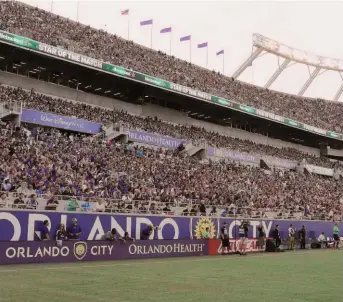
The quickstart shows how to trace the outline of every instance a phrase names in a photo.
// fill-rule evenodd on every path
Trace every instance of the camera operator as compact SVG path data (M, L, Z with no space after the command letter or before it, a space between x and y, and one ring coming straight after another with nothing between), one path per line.
M102 236L102 240L114 241L114 242L118 241L116 239L117 230L114 228L112 228L112 230L107 232Z
M131 237L130 237L128 232L125 232L123 237L120 237L119 240L124 243L126 243L128 241L135 241L135 239Z
M142 230L141 237L140 239L143 240L149 240L149 238L153 231L159 229L159 227L155 227L152 225L147 226L145 229Z
M242 221L242 222L239 228L240 246L240 255L246 255L246 246L248 242L248 236L249 222L247 221Z

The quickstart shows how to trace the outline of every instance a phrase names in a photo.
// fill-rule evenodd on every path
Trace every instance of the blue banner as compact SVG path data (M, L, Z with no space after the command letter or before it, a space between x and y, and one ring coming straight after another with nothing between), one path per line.
M95 134L101 132L101 124L80 119L48 113L43 112L30 109L23 109L22 112L21 120L28 123L37 124L51 127L65 129L85 133Z
M203 231L209 226L211 238L217 238L220 228L224 222L228 222L228 229L230 238L238 238L238 227L242 221L229 218L156 216L145 216L118 214L106 214L84 213L38 212L21 210L13 211L9 211L3 210L0 214L0 241L33 241L41 239L40 231L43 221L48 220L51 235L54 236L60 223L66 224L67 228L71 225L72 218L77 218L82 231L80 240L100 240L102 235L113 228L117 229L119 235L123 236L126 231L131 236L139 240L142 230L151 224L159 228L151 234L150 239L200 239ZM318 221L262 220L250 220L249 237L256 238L258 225L262 222L267 237L271 236L277 224L280 226L280 232L283 237L287 237L287 231L291 223L292 223L298 231L304 224L307 229L307 237L318 237L321 232L325 232L326 236L332 237L333 222ZM339 227L343 228L342 222Z
M129 140L145 144L154 145L158 146L172 149L176 149L181 143L185 143L185 141L180 139L164 136L159 135L146 132L131 130L129 130L128 135L129 136Z

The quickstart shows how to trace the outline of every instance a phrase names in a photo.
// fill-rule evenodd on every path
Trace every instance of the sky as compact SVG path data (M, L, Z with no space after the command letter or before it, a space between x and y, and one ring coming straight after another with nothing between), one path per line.
M129 30L129 38L135 42L150 47L152 37L152 49L160 50L185 60L190 61L190 52L192 63L222 72L230 77L249 56L253 50L252 35L258 33L287 45L316 54L333 58L343 59L343 1L226 1L169 1L165 0L151 1L113 1L97 0L89 1L39 0L21 0L27 3L63 16L93 27L106 30L127 39ZM238 79L255 85L263 86L278 67L284 60L272 54L265 54L258 58ZM297 94L314 68L301 64L295 64L284 71L269 89ZM316 78L304 96L331 100L343 82L339 72L327 71ZM191 45L187 42L180 42L180 36L192 35ZM153 19L153 26L140 26L140 21ZM172 26L172 33L161 34L160 29ZM197 44L208 41L208 48L197 49ZM121 10L130 9L130 16L121 16ZM222 49L226 50L224 56L216 56L216 52ZM342 95L339 101L343 101Z

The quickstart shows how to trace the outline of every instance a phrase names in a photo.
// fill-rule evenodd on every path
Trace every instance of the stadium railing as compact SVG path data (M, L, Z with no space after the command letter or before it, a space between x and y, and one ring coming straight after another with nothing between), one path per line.
M25 204L14 204L14 200L19 196L19 192L0 192L0 194L5 193L8 197L3 202L0 198L0 208L4 209L19 210L56 211L72 211L94 213L114 213L146 215L162 215L185 216L206 216L215 218L224 217L235 219L256 219L295 220L313 220L342 221L342 216L328 217L319 217L311 214L305 215L303 211L280 211L264 209L259 209L248 207L240 207L223 205L205 204L206 209L206 213L200 213L198 207L201 202L198 200L191 200L176 202L165 202L150 200L126 200L109 198L93 197L81 197L61 195L36 195L37 205L33 206L25 203L34 192L24 193L24 200ZM54 197L59 203L55 206L47 205L47 201ZM73 199L77 199L79 205L74 208L67 205ZM97 206L98 200L105 204L105 208ZM169 205L169 210L162 210ZM195 205L196 211L191 211ZM227 210L232 210L228 214ZM211 211L215 208L215 212ZM239 213L237 210L239 207Z

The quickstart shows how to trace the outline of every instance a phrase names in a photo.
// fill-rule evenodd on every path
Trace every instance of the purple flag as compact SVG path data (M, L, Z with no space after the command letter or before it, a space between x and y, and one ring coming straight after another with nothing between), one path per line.
M208 42L206 42L198 44L198 48L204 48L208 46Z
M190 41L191 39L191 35L187 35L189 36L185 36L180 38L180 42L185 41Z
M141 21L140 24L141 26L148 25L152 25L153 24L153 20L151 19L149 20Z
M160 33L167 33L172 32L172 27L166 27L168 28L164 28L160 30Z
M224 54L224 49L219 51L216 53L217 56L223 54Z

